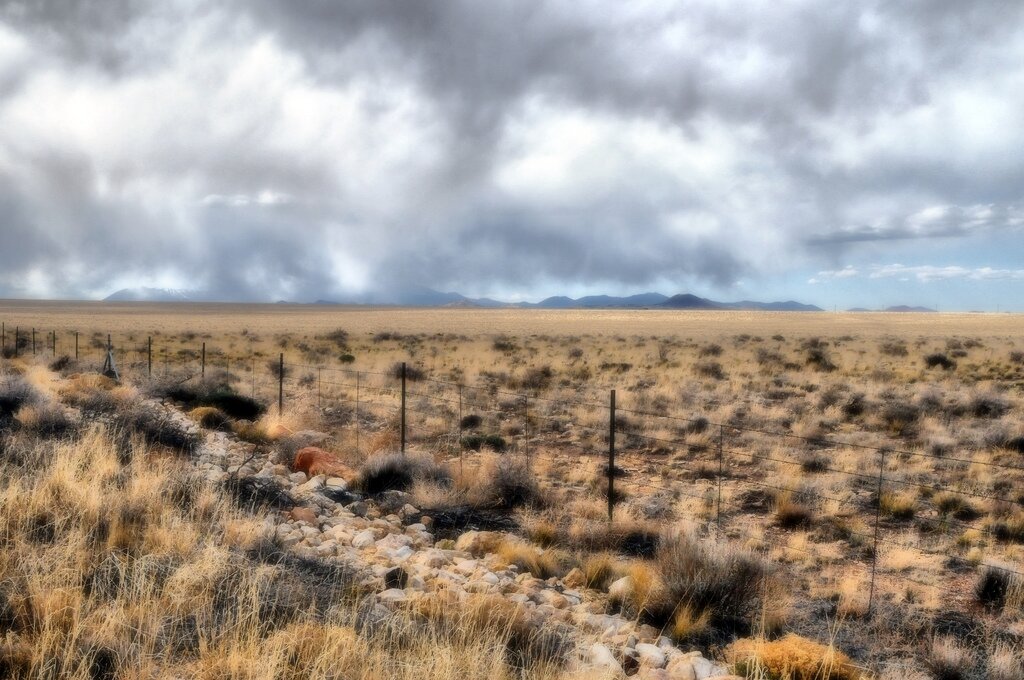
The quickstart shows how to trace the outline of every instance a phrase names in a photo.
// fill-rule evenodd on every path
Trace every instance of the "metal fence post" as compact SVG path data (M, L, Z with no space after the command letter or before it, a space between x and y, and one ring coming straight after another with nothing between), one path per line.
M322 367L318 367L317 383L318 393L318 408L322 410Z
M5 322L0 322L0 337L2 337L2 341L0 341L0 352L6 352L6 329Z
M56 359L56 332L55 330L51 332L51 344L52 356Z
M19 353L19 347L18 347L20 331L20 327L16 326L14 341L14 357L17 358Z
M33 356L35 356L37 352L36 345L36 330L33 326L32 331L32 352Z
M355 447L357 453L359 452L360 438L360 372L356 370L356 387L355 410L354 415L355 421L356 443Z
M877 484L876 513L875 517L871 572L867 616L871 617L873 609L873 600L875 589L875 582L878 558L878 549L882 500L883 479L885 463L886 450L884 448L880 450L879 474Z
M283 398L284 368L284 364L283 353L281 353L279 357L279 400L279 415L283 415Z
M720 429L718 441L719 467L717 485L717 498L716 521L719 531L721 528L721 516L722 494L722 479L724 471L724 425L719 425Z
M459 384L458 423L458 445L460 461L460 479L464 479L464 448L462 444L463 436L463 385Z
M400 419L401 423L400 427L401 431L401 453L405 454L406 448L406 368L406 363L402 361L401 368L401 410Z
M79 358L79 332L75 330L75 354L76 362Z
M615 436L616 428L615 424L616 402L616 392L613 388L610 392L609 417L609 441L607 471L607 486L608 516L609 522L613 522L614 504L615 450Z
M205 381L206 356L206 344L207 343L203 342L201 352L201 378Z
M150 335L148 338L148 346L147 350L148 358L148 378L152 379L152 338Z
M532 463L530 447L529 409L529 398L528 394L524 394L524 442L527 464L532 470Z

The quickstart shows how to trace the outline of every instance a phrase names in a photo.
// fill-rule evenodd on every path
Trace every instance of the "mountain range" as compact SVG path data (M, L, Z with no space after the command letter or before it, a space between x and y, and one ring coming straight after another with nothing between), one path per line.
M737 302L719 302L687 293L670 296L654 292L625 296L593 295L576 298L564 296L552 296L537 302L505 302L488 298L470 298L456 292L440 292L423 286L386 293L379 293L338 300L317 299L314 304L323 305L386 305L426 307L518 308L563 309L653 308L699 310L823 311L818 307L793 301L763 302L746 300ZM204 302L216 300L215 296L199 291L139 287L120 290L103 299L109 302Z

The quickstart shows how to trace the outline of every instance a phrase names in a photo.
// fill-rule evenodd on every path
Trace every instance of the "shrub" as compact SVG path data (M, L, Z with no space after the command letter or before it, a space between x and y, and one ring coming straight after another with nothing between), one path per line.
M497 552L498 559L506 565L514 565L519 569L520 573L527 572L540 579L545 579L561 575L562 570L556 555L550 551L539 551L533 546L517 540L505 540L500 545Z
M886 340L881 343L878 350L884 355L892 357L906 357L909 353L906 344L901 340Z
M912 519L916 511L916 503L914 497L909 494L897 494L890 491L883 491L878 501L882 514L900 520L907 520Z
M498 461L491 473L487 488L487 495L496 507L510 509L527 506L538 507L543 504L543 497L539 486L532 472L524 462L508 458L504 458Z
M422 369L407 363L405 365L405 376L407 382L419 382L426 378L426 374ZM395 362L392 366L389 372L390 376L395 379L401 379L403 362Z
M297 505L296 499L280 484L275 479L253 476L239 477L232 475L223 480L223 488L238 508L251 512L273 510L287 510Z
M19 419L27 430L45 438L60 438L74 433L77 429L77 424L68 410L59 404L53 403L46 403L35 406L26 407L19 413Z
M138 434L149 444L164 446L180 453L191 455L200 443L199 437L173 416L173 412L160 410L143 406L137 406L115 416L114 423L126 432Z
M189 412L189 416L202 427L216 430L231 431L232 427L231 421L222 411L213 407L206 406L196 408Z
M843 414L848 418L856 418L863 414L867 408L867 401L864 394L860 393L853 395L843 404L842 409Z
M975 665L970 652L962 647L954 638L946 636L934 639L930 646L925 664L936 680L967 680L970 676L970 669Z
M702 347L697 354L700 356L706 356L719 357L723 352L723 348L719 345L715 343L711 343Z
M502 452L506 450L507 446L507 442L500 435L492 434L471 434L462 438L461 444L464 449L479 451L485 446L497 452Z
M655 562L664 589L647 608L648 618L656 625L664 625L673 621L678 610L685 605L697 616L704 612L709 612L711 627L732 631L746 631L760 604L760 594L772 572L766 563L754 554L730 544L701 541L689 535L679 535L662 541Z
M1024 364L1024 351L1012 351L1009 356L1010 363L1020 364Z
M727 377L723 367L719 362L711 361L699 362L694 366L695 372L700 376L717 380L723 380Z
M794 500L790 492L780 492L776 497L773 504L776 522L781 527L785 529L792 529L811 525L813 518L813 512L805 505Z
M428 481L445 485L450 484L451 478L446 468L439 466L430 456L394 454L375 455L366 460L360 470L355 486L366 493L375 494L393 490L406 491L418 480Z
M773 680L856 680L862 676L848 657L831 646L826 646L795 634L790 633L778 640L744 639L736 641L727 649L727 656L735 665L737 673L745 677L758 677Z
M991 610L1001 610L1006 604L1008 597L1014 589L1020 587L1020 578L1010 571L993 566L986 566L985 570L979 576L974 588L975 595L979 603Z
M518 348L513 338L505 335L499 335L493 339L492 347L496 352L509 353L515 352Z
M463 417L460 421L460 428L466 430L474 430L482 426L483 420L481 416L475 414L471 414Z
M925 356L924 360L927 368L934 368L938 367L944 370L951 370L955 369L957 365L955 360L942 353L933 353Z
M530 390L539 392L548 389L552 382L554 376L554 372L551 367L546 365L540 367L532 368L527 370L519 383L520 389Z
M37 402L38 396L34 389L20 377L7 377L0 385L0 419L6 416L14 416L20 408Z
M978 394L973 397L969 405L969 409L973 416L977 418L986 418L993 419L1001 417L1008 411L1010 407L1007 401L998 395L992 394Z

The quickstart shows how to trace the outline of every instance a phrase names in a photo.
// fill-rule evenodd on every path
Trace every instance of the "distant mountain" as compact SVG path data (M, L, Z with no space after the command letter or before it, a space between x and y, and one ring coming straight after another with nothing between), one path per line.
M855 308L850 308L846 311L851 312L867 312L874 311L869 309L861 307L853 307Z
M369 293L342 299L316 299L314 305L385 305L421 307L498 308L510 307L552 309L667 308L671 309L716 310L823 311L818 307L793 301L777 302L742 301L738 302L719 302L687 293L669 297L657 292L650 292L626 296L592 295L574 299L566 296L553 296L537 302L510 303L488 298L471 298L456 292L443 292L421 286ZM140 287L122 289L107 297L105 301L159 302L209 302L218 300L213 296L200 291L164 289ZM277 304L297 304L292 301L280 300Z
M905 313L910 312L935 313L937 310L921 306L915 306L899 305L885 308L883 311L888 312L900 312Z
M520 306L550 309L589 308L645 307L659 305L669 298L659 293L644 293L623 297L604 295L592 295L575 299L564 296L556 296L547 298L538 303L525 303Z
M728 303L715 301L690 294L680 294L667 299L660 306L676 309L713 310L742 310L815 312L824 310L816 306L793 301L771 302L744 301Z
M726 308L720 303L719 303L687 293L674 295L661 303L661 306L676 309L722 309Z
M121 289L103 299L107 302L177 302L200 301L203 296L196 291L142 287Z

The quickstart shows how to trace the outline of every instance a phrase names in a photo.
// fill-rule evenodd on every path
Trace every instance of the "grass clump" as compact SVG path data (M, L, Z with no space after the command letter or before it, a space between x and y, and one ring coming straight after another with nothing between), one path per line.
M504 452L507 448L507 443L505 439L499 435L495 434L481 434L475 433L462 437L461 442L463 449L475 451L480 451L486 447L496 452Z
M846 655L831 646L826 646L809 639L790 633L780 639L771 641L760 639L740 639L727 648L727 656L733 663L738 674L745 677L760 678L767 680L857 680L863 676Z

